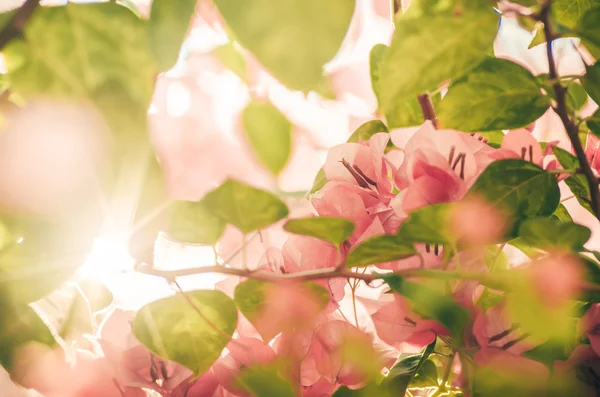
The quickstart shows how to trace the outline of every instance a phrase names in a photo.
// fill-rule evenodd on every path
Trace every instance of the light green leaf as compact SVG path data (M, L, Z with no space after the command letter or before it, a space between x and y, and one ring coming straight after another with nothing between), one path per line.
M346 262L346 267L357 267L378 264L401 259L417 254L417 252L410 240L403 236L387 235L382 235L373 237L355 246L348 254Z
M190 304L183 295L179 294L150 303L138 311L134 320L133 327L134 333L138 340L154 353L161 357L178 363L193 371L194 375L201 375L218 359L222 351L229 342L237 324L237 310L233 301L222 292L211 290L186 292L187 297L195 307Z
M184 243L194 244L215 245L225 230L226 222L209 210L204 200L196 202L184 201L177 201L169 208L169 221L167 226L164 230L168 238Z
M398 101L416 97L418 95L435 88L441 83L449 79L454 79L472 70L486 57L496 35L498 24L498 16L490 8L468 8L459 13L454 13L452 9L448 13L425 14L416 18L399 18L396 23L396 28L389 52L384 58L380 71L380 108L386 113L395 107Z
M407 241L418 242L423 242L435 244L445 244L451 242L452 234L448 229L447 224L447 219L451 208L451 204L434 204L411 212L408 219L403 223L397 234Z
M271 193L252 187L232 179L229 179L219 187L206 195L203 200L207 208L226 222L235 226L244 233L248 233L268 226L284 218L288 215L288 209L285 203Z
M488 200L490 203L516 220L541 216L550 216L557 208L560 198L560 191L555 177L534 164L522 160L508 159L493 162L484 170L470 190L470 195L476 195Z
M387 133L388 131L387 127L382 121L378 120L371 120L364 123L356 129L352 135L348 138L347 142L356 143L367 141L374 135L378 133L383 132Z
M326 176L325 172L323 168L321 168L315 177L310 193L313 194L319 191L327 182Z
M467 132L488 131L519 128L527 125L541 117L550 105L549 100L542 94L534 76L522 66L507 60L494 58L489 58L468 74L454 83L450 88L448 93L441 102L438 113L439 120L445 127L458 129Z
M591 66L586 67L586 73L582 79L582 83L583 87L587 92L588 94L595 102L600 103L600 61Z
M379 100L380 86L380 69L384 55L389 51L389 47L383 44L377 44L371 49L369 61L371 82L372 88L375 95Z
M400 397L405 396L407 390L435 348L436 340L425 347L422 352L415 354L401 354L397 361L390 370L386 378L382 381L381 386L387 389L390 393L392 395ZM437 376L433 382L423 386L437 386Z
M580 19L574 29L574 34L582 39L582 42L594 57L597 59L600 52L600 28L598 21L600 18L600 1L596 0L592 0L593 7L586 12Z
M550 219L556 219L564 223L574 222L571 216L565 206L561 203L557 208Z
M412 304L413 309L424 316L437 321L447 329L453 336L457 338L457 343L462 343L462 335L465 328L471 319L468 311L457 303L449 296L444 295L437 290L425 285L409 281L401 277L394 274L382 274L381 277L389 286L393 291L407 298Z
M585 89L579 84L573 82L568 84L567 99L567 103L569 110L579 110L584 106L587 101L588 95Z
M330 217L309 217L289 220L283 225L285 230L292 233L314 237L327 241L338 247L346 240L350 237L355 228L354 223L346 219Z
M157 65L160 71L166 71L172 68L176 63L179 57L180 50L188 30L195 8L197 0L179 0L174 2L171 0L152 0L150 19L148 25L149 39L153 55Z
M274 2L270 0L257 0L241 3L236 0L216 0L215 4L239 43L255 55L258 60L279 80L292 90L327 92L328 83L323 74L323 65L332 59L338 51L348 29L355 6L355 0L330 0L326 2L319 0L281 0Z
M254 366L243 369L235 381L240 388L252 394L249 395L260 397L294 397L298 395L293 383L289 380L284 378L281 373L281 368L275 365L269 366Z
M248 77L248 72L246 63L244 58L236 46L234 42L231 41L223 45L217 47L213 50L213 54L221 61L224 66L235 73L242 81L246 81Z
M274 174L278 175L287 163L291 152L292 140L292 124L277 108L270 103L252 102L242 111L242 118L245 134L254 152L262 164Z
M524 221L519 228L519 235L525 243L533 247L538 247L544 249L564 249L576 251L582 251L584 244L588 241L591 236L591 231L587 227L573 223L565 223L547 218L535 218Z

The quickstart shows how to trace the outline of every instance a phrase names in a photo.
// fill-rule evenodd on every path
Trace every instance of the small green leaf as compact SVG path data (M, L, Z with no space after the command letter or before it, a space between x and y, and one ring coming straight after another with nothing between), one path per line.
M0 365L10 372L17 349L27 342L37 342L52 347L56 345L56 341L49 327L32 307L25 305L12 306L10 303L2 302L2 316L0 316Z
M374 135L378 133L383 132L387 133L388 129L382 121L378 120L372 120L364 123L356 129L352 135L348 138L347 142L352 143L357 143L367 141Z
M216 244L225 230L226 222L209 210L204 200L196 202L184 201L177 201L170 206L168 216L169 220L168 224L164 231L168 238L182 243L212 245Z
M410 97L397 100L390 109L385 112L386 120L390 128L400 128L404 127L417 126L423 123L424 118L418 101L416 97ZM431 99L440 98L440 95L436 95Z
M285 230L292 233L314 237L327 241L338 247L346 240L350 237L355 228L354 222L342 218L326 217L309 217L289 220L283 225Z
M179 57L180 50L188 30L196 6L197 0L179 0L175 2L168 0L152 0L150 19L148 25L149 39L153 55L160 71L166 71L172 68L176 63Z
M547 218L535 218L524 221L519 228L519 234L525 243L533 247L538 247L544 249L563 249L572 250L577 252L584 250L583 245L588 241L591 236L591 231L587 227L573 223L565 223Z
M598 137L600 137L600 110L597 110L592 116L591 118L586 121L586 124L589 129L592 133Z
M551 219L556 219L564 223L574 222L571 216L565 206L561 203L553 214Z
M210 192L204 197L203 201L208 209L228 223L240 229L243 233L247 233L264 228L284 218L288 215L288 209L285 203L271 193L255 188L234 180L229 179L216 189Z
M408 219L402 225L397 234L406 240L414 242L422 242L436 244L445 244L450 242L452 233L447 230L447 219L452 205L444 203L427 206L411 212Z
M588 94L596 103L600 103L600 61L591 66L586 66L586 73L582 79L582 83L583 87Z
M389 47L383 44L377 44L371 49L369 62L370 66L371 85L374 93L377 98L379 98L380 86L380 69L384 55L389 51Z
M441 13L424 13L419 16L402 16L398 18L390 49L384 58L380 71L380 107L386 114L395 107L398 101L413 98L437 86L448 79L454 79L467 73L483 61L495 38L498 26L498 17L491 8L471 7L456 13L452 10Z
M292 144L292 124L277 108L270 103L252 102L246 107L242 113L242 118L245 134L254 152L262 164L266 166L274 175L278 175L287 163L291 152Z
M404 396L408 388L412 383L416 376L423 367L429 357L434 350L436 341L433 342L425 347L423 351L417 354L401 354L398 360L390 370L386 378L382 381L381 386L389 390L390 394L397 396ZM434 382L423 386L437 386L437 377L432 381Z
M310 194L313 194L319 191L327 182L326 176L325 172L323 168L321 168L315 177L312 187L311 186Z
M451 298L428 286L409 281L395 274L382 274L381 277L390 287L395 292L407 298L412 304L414 310L420 313L424 316L439 322L442 325L456 338L458 343L462 343L462 336L465 328L471 319L468 311L457 303Z
M543 115L550 106L549 99L542 94L534 76L522 66L507 60L495 58L490 58L462 78L453 83L440 105L438 113L439 120L445 127L458 129L467 132L474 132L513 129L526 126Z
M560 200L560 191L555 177L534 164L522 160L508 159L493 162L483 171L471 189L469 194L481 196L486 199L493 205L508 215L512 216L515 220L535 217L550 216L556 209Z
M227 43L217 47L213 50L213 54L219 59L224 66L235 73L242 81L246 81L248 77L247 72L248 74L247 66L245 60L243 56L237 48L234 42L231 41Z
M138 311L134 320L133 327L134 333L138 340L154 353L165 359L174 361L193 371L194 375L201 375L218 359L222 351L229 342L237 324L237 310L233 301L222 292L210 290L186 292L187 298L193 303L194 308L183 295L179 294L150 303Z
M237 0L216 0L214 2L238 42L247 49L280 81L292 90L328 92L328 83L323 74L323 65L332 59L338 51L347 32L355 7L355 0L330 0L326 2L319 0L306 0L299 2L295 0L281 0L274 2L270 0L257 0L241 3Z
M269 366L253 366L249 368L245 368L236 378L235 382L244 390L248 392L253 396L262 397L294 397L298 395L292 382L284 378L281 374L280 368L274 365Z
M587 101L588 97L586 90L579 84L574 82L569 84L568 83L567 100L567 105L570 110L579 110L584 106Z
M584 175L580 174L570 175L565 181L565 183L569 188L578 201L580 205L591 213L595 214L591 206L591 195L589 186ZM553 152L564 169L575 169L579 168L579 162L577 158L565 150L558 147L554 147Z
M383 235L370 238L354 247L348 254L346 262L346 267L357 267L378 264L401 259L417 254L412 242L403 236L387 235Z

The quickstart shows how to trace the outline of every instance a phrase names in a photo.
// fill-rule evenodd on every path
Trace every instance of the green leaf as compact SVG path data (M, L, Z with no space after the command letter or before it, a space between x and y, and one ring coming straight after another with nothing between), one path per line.
M597 58L600 53L600 28L597 22L600 18L600 1L592 0L593 7L582 16L574 29L575 35L581 38L582 42L594 57Z
M253 396L262 397L294 397L298 395L292 382L282 377L280 369L274 365L269 366L255 366L243 369L241 373L235 379L236 383L244 390L248 392Z
M454 83L440 105L438 113L439 120L445 127L458 129L467 132L489 131L511 129L526 126L543 115L550 105L549 100L542 94L534 76L522 66L507 60L495 58L489 58L468 74Z
M352 135L348 138L347 142L353 143L357 143L367 141L374 135L381 132L389 132L387 127L382 121L378 120L371 120L364 123L356 129Z
M519 228L519 234L525 243L533 247L538 247L544 249L563 249L572 250L577 252L584 250L583 245L588 241L591 236L591 231L587 227L573 223L565 223L547 218L535 218L524 221Z
M244 58L236 46L237 45L231 41L223 45L217 47L213 50L213 54L219 59L224 66L235 73L242 81L246 81L248 77L248 72L246 63Z
M277 108L270 103L262 102L252 102L242 111L242 119L245 135L249 142L251 147L261 163L275 175L279 174L287 163L291 152L292 144L292 124Z
M239 309L250 322L254 325L265 341L269 341L280 332L289 331L291 327L297 325L289 323L285 320L278 322L280 319L280 313L273 312L279 308L272 308L272 299L277 299L278 288L283 288L279 285L252 279L249 279L237 285L234 292L235 303ZM325 288L315 283L308 282L292 285L296 290L298 297L305 300L309 299L319 307L315 307L317 312L324 309L329 301L329 293Z
M401 354L398 360L390 370L386 378L382 381L381 386L389 390L390 394L399 397L405 396L406 391L422 368L433 351L435 347L436 341L433 342L425 347L423 351L417 354ZM431 381L433 382L422 386L437 386L437 377ZM434 371L437 372L437 371L434 364Z
M490 8L468 8L457 14L451 10L446 13L425 14L415 18L400 17L396 23L396 28L389 52L384 58L380 71L380 108L386 113L395 107L398 101L408 98L413 98L429 90L434 89L441 83L449 79L454 79L467 73L483 61L495 38L498 26L498 16Z
M471 319L468 311L457 303L449 296L444 295L435 289L425 285L409 281L395 274L382 274L381 277L389 286L393 291L407 298L412 304L414 310L423 316L437 321L447 329L456 339L457 343L462 343L462 335L465 328Z
M347 256L346 263L346 267L357 267L378 264L401 259L417 254L412 242L403 236L387 235L383 235L370 238L353 247Z
M552 4L552 11L554 19L561 25L571 28L575 27L581 18L593 7L600 5L600 0L554 0Z
M423 115L418 101L416 97L406 98L399 99L393 104L394 105L385 112L386 120L390 128L400 128L404 127L417 126L423 123ZM439 98L439 95L435 95L432 99Z
M365 386L358 389L350 389L346 386L342 386L334 393L332 397L371 397L375 396L380 397L403 397L403 395L390 394L389 392L375 383L370 383Z
M595 102L600 103L600 62L596 62L593 66L586 66L586 74L583 76L582 81L583 88L587 91L588 94Z
M384 55L389 51L389 47L383 44L376 44L371 50L369 59L370 71L371 83L373 91L377 99L379 100L380 84L380 69Z
M0 365L10 372L16 353L19 347L28 342L37 342L52 347L56 345L56 341L51 331L48 326L40 317L36 311L29 306L25 305L19 306L4 306L3 304L0 319Z
M264 228L284 218L288 215L288 209L285 203L271 193L252 187L232 179L229 179L219 187L206 195L203 200L207 208L226 222L236 227L246 234L253 231Z
M193 303L194 308L183 295L179 294L150 303L138 311L134 320L133 327L134 333L138 340L154 353L165 359L176 362L191 370L198 376L205 372L219 357L222 351L229 342L237 324L237 310L233 301L221 291L206 290L186 292L187 298Z
M567 99L567 103L569 110L578 110L582 108L587 101L588 97L586 90L579 84L573 82L568 84Z
M556 219L564 223L574 222L571 216L565 206L561 203L557 208L550 219Z
M312 187L311 186L310 194L313 194L319 191L327 182L326 176L325 172L323 168L321 168L315 177Z
M314 237L327 241L338 247L346 240L350 237L356 227L353 222L346 219L330 217L309 217L289 220L283 225L285 230L292 233Z
M565 181L565 183L569 188L578 201L580 205L594 215L594 212L591 206L591 193L585 176L581 174L570 175ZM564 169L574 169L579 168L579 162L577 158L565 150L555 146L553 152Z
M236 0L216 0L215 4L239 43L255 55L258 60L280 81L292 90L326 92L328 83L324 77L322 67L335 56L339 49L348 29L355 6L355 2L351 0L332 0L325 2L318 0L282 0L274 2L270 0L257 0L241 3Z
M560 192L556 178L533 163L514 159L494 161L483 171L471 189L469 194L483 197L490 203L516 220L527 218L549 216L557 209L560 199Z
M591 118L586 121L586 124L589 129L592 133L598 137L600 137L600 110L597 110L592 116Z
M169 239L175 240L184 243L194 244L213 245L219 240L225 229L226 223L219 217L210 211L204 200L196 202L184 201L177 201L169 208L169 221L167 226L164 231Z
M447 228L447 219L452 205L444 203L427 206L411 212L408 219L403 223L397 234L408 241L417 242L422 242L436 244L445 244L451 242L452 234Z
M188 30L195 8L197 0L179 0L175 2L168 0L152 0L150 19L148 25L149 39L153 55L157 65L160 71L166 71L172 68L176 63L179 57L180 50Z

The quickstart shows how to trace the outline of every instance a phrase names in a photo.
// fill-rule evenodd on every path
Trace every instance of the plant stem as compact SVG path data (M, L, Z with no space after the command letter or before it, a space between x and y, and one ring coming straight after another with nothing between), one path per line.
M588 161L583 147L578 135L578 127L569 116L566 100L566 95L568 88L562 86L558 78L558 74L554 58L552 46L554 41L557 37L553 32L550 19L552 4L552 0L546 0L542 7L538 18L543 22L546 41L546 51L549 68L549 78L553 82L552 87L554 91L556 102L555 111L561 119L579 162L581 170L586 179L590 189L591 206L596 218L600 220L600 192L597 179Z
M440 126L439 125L437 117L430 97L428 93L421 95L420 94L417 98L422 111L424 120L427 121L427 120L431 121L436 129Z
M11 40L21 36L27 22L39 4L40 0L26 0L24 4L18 9L10 20L0 32L0 49L4 48Z

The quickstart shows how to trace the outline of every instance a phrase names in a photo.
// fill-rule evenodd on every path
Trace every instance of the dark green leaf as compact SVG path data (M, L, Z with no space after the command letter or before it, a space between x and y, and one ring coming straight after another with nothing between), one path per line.
M381 277L390 287L395 292L407 298L412 304L414 310L420 313L424 316L439 322L442 325L454 336L459 344L462 343L462 338L463 332L470 320L470 316L468 311L457 303L451 298L430 287L406 280L406 279L394 274L382 274Z
M580 205L591 213L594 214L591 204L591 195L588 183L584 175L580 174L576 174L568 177L565 182L578 201ZM571 169L571 170L579 168L579 162L577 158L565 150L558 147L555 147L553 151L559 162L565 169Z
M248 392L253 396L262 397L294 397L298 395L292 382L281 376L281 372L277 366L255 366L244 369L237 377L235 381L242 389Z
M355 228L354 222L342 218L324 217L309 217L289 220L284 225L284 229L289 232L297 234L315 237L329 242L338 247L351 235Z
M172 68L176 63L178 59L181 47L189 28L190 22L194 13L197 0L179 0L175 2L171 0L152 0L150 19L148 24L149 38L152 51L157 65L160 71L166 71Z
M587 101L588 97L586 90L580 84L574 83L568 84L567 99L568 110L578 110L582 108Z
M450 242L452 233L447 230L447 219L452 205L443 203L427 206L411 212L408 219L402 225L398 232L398 236L403 237L406 241L419 242L423 242L435 244L444 244Z
M288 162L292 147L292 124L277 108L270 103L264 102L252 102L242 111L242 120L246 137L255 154L263 165L275 175L279 174Z
M241 3L236 0L215 0L215 4L240 44L254 54L259 61L279 80L293 90L328 92L322 85L328 84L323 75L323 65L332 59L338 51L348 29L355 5L354 0L332 0L325 2L318 0L307 0L299 2L294 0L282 0L274 2L270 0L257 0Z
M431 354L434 350L436 341L433 342L425 347L423 351L417 354L401 354L398 360L390 370L386 378L382 381L381 386L387 389L390 393L390 395L402 397L406 394L406 391ZM437 376L434 382L425 386L437 386Z
M563 361L568 359L568 356L566 352L566 348L564 343L552 340L551 340L539 345L528 351L522 353L522 356L537 361L544 363L548 365L553 365L554 361L559 360Z
M417 387L430 387L438 385L438 373L436 364L430 359L424 362L422 366L416 374L411 383L412 386Z
M440 122L446 127L468 132L488 131L519 128L527 125L541 117L550 106L549 99L542 94L534 76L522 66L507 60L496 58L488 58L476 68L462 78L453 83L440 105L438 115Z
M376 97L379 98L380 86L380 68L382 63L382 59L389 49L389 47L383 44L377 44L371 49L370 56L370 69L371 83L373 91Z
M382 235L370 238L354 247L350 252L347 257L346 263L347 267L357 267L378 264L401 259L417 254L412 242L403 236L387 235Z
M600 62L596 62L593 66L586 66L586 73L582 79L582 83L583 87L587 92L588 94L595 102L600 103Z
M516 219L530 218L540 216L550 216L556 209L560 200L560 191L556 179L553 175L546 173L536 165L522 160L508 159L493 162L484 170L470 190L470 195L477 195L486 199L497 208Z
M449 12L422 15L418 17L400 17L396 23L396 28L389 52L384 58L380 71L380 108L386 113L395 107L398 101L413 97L435 88L439 84L449 79L454 79L469 72L485 58L495 38L498 25L498 17L490 8L468 8L459 13Z
M564 223L574 222L571 216L565 206L561 203L553 214L551 219L556 219Z
M52 333L46 324L40 317L37 312L27 305L20 306L2 306L2 314L0 317L0 365L10 372L13 362L14 354L24 343L31 342L37 342L52 347L56 345L56 341Z
M181 294L155 301L143 307L136 315L133 325L134 333L138 340L154 353L164 358L178 363L193 371L196 376L205 372L219 357L222 351L229 342L237 324L237 310L233 301L222 292L218 291L208 290L186 292L187 298L192 302L194 306Z
M168 238L184 243L212 245L216 244L225 230L226 223L219 217L209 210L204 200L196 202L184 201L176 201L169 209L169 221L167 226L164 230Z
M596 0L592 0L593 7L582 16L574 30L575 35L581 38L582 42L594 57L597 58L600 53L600 27L597 22L600 18L600 1Z
M525 243L533 247L537 247L548 250L556 248L577 251L583 250L583 245L588 241L591 236L591 232L587 227L573 223L565 223L547 218L535 218L524 221L519 228L519 234Z
M252 187L237 181L230 179L219 187L206 195L203 200L208 209L221 218L226 222L235 226L244 233L248 233L268 226L284 218L288 215L288 209L285 203L271 193L258 189Z
M592 116L591 118L586 121L586 124L589 129L592 133L598 137L600 137L600 110L597 110Z

